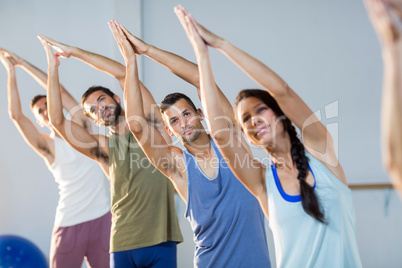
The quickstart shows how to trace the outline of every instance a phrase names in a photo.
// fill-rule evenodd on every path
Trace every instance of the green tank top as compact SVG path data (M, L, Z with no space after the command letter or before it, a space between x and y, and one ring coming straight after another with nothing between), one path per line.
M173 186L167 178L152 165L139 145L130 130L126 135L116 135L110 132L108 136L109 160L109 172L111 188L112 204L111 208L112 218L112 222L110 244L110 252L115 252L147 247L169 241L182 242L183 240L180 230L175 208L174 193Z

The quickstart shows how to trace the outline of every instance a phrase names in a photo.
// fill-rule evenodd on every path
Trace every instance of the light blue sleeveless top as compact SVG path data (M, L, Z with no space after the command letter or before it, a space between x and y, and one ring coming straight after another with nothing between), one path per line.
M351 190L335 177L322 163L306 152L306 155L309 159L309 168L315 179L314 191L317 196L327 224L322 224L306 213L302 207L300 195L294 196L288 195L282 190L274 164L266 169L266 182L268 198L269 224L273 233L276 255L277 266L283 268L313 267L322 268L357 268L362 267L356 239L355 226L355 216Z
M251 268L258 267L271 267L270 262L264 224L264 215L257 200L237 179L231 171L211 138L211 145L219 161L216 178L211 179L203 173L195 159L187 150L183 150L187 173L188 193L187 207L185 215L189 221L194 234L194 241L196 245L194 261L195 267L247 267Z

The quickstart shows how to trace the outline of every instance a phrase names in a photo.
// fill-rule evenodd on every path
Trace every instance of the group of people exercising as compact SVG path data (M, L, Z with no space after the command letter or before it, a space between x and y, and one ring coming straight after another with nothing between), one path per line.
M25 141L43 158L58 184L60 195L51 241L50 267L80 267L84 259L89 267L177 267L177 244L183 241L175 209L174 193L177 192L186 204L185 216L191 224L195 244L194 267L271 267L264 223L267 218L273 234L277 267L362 267L356 239L353 200L344 172L338 161L330 133L293 89L271 69L255 58L200 25L186 9L178 5L174 10L193 47L198 65L177 55L146 43L129 32L124 26L113 20L108 23L125 62L125 66L109 58L38 35L47 55L48 68L47 74L9 50L1 49L0 58L8 74L8 92L9 114ZM92 86L83 94L80 105L59 82L59 57L79 59L89 65L116 78L124 92L124 111L120 98L109 89L101 86ZM139 80L137 61L138 55L143 55L162 65L196 88L202 104L203 111L195 106L191 99L183 93L173 93L166 96L158 107L150 91ZM243 89L237 96L234 108L214 81L208 49L215 48L225 55L264 89ZM42 134L22 112L15 72L15 67L21 67L48 91L46 95L37 95L31 102L31 109L39 125L50 129L51 135ZM374 24L380 19L377 29L381 37L385 18L401 16L399 6L383 0L366 0ZM387 53L401 52L400 30L390 23L392 38L384 34L383 43ZM264 149L273 161L268 166L254 159L248 142ZM393 149L388 160L393 178L401 175L398 154ZM108 135L92 134L90 119L98 126L106 126L110 131ZM184 150L172 145L173 136L183 143ZM394 54L384 57L395 65ZM69 114L69 118L64 117L63 108ZM208 130L201 124L205 118ZM300 139L296 129L303 134ZM400 94L395 88L393 94Z

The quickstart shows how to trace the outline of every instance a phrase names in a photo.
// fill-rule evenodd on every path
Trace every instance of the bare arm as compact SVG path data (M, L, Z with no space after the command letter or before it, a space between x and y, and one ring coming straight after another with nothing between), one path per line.
M401 74L402 70L401 66L402 60L402 48L390 48L383 51L384 69L383 94L382 97L382 139L383 161L400 193L402 194L402 103L402 83Z
M263 63L241 50L222 38L212 33L194 21L197 30L200 35L207 44L218 49L230 59L255 81L268 91L276 100L286 115L302 132L302 137L308 151L319 159L334 166L338 166L338 161L336 157L331 136L325 127L318 119L311 110L304 102L287 84L281 77Z
M110 22L109 24L121 52L126 62L126 78L125 83L124 98L126 109L126 117L130 130L133 134L150 161L156 167L170 179L182 197L186 195L186 187L177 186L181 184L176 178L180 177L175 160L175 156L177 152L174 147L169 146L161 134L151 125L144 112L143 105L141 87L139 79L135 52L127 37L131 35L126 29L115 22Z
M0 54L0 58L7 71L8 75L8 108L10 117L23 137L27 144L31 146L40 156L48 160L49 163L52 163L54 159L54 153L52 147L50 146L51 138L44 134L41 134L32 122L22 112L19 94L17 87L15 72L15 68L10 58L5 56L1 51Z
M199 34L207 44L218 49L230 59L254 80L266 89L276 100L281 108L289 119L301 130L303 140L306 150L319 160L339 179L346 185L346 179L342 167L339 165L331 135L306 104L286 83L283 79L272 70L261 62L228 42L212 33L193 20Z
M182 79L196 87L199 92L199 79L198 66L191 62L178 55L158 48L154 46L150 46L148 50L143 54L146 56L165 67L173 73Z
M109 58L103 56L98 54L65 44L56 41L46 36L41 37L48 42L56 51L58 51L57 55L66 58L73 57L87 64L96 69L114 77L118 80L122 88L124 88L125 68L122 64Z
M124 86L125 80L126 70L125 66L118 62L104 56L84 50L83 49L67 45L56 41L48 37L42 36L43 39L47 41L50 45L58 51L57 55L67 58L72 57L76 58L85 63L96 69L101 71L114 77L118 80L121 87L124 92ZM171 142L171 139L161 125L163 125L163 121L161 116L158 110L158 108L154 99L146 87L140 82L141 89L143 98L144 108L144 113L146 114L146 118L152 121L164 137L167 142Z
M61 135L64 140L70 144L73 148L87 156L99 162L104 170L108 163L108 153L107 146L103 146L106 138L102 135L92 135L84 128L80 125L72 121L66 119L63 114L61 106L61 97L59 81L58 68L60 63L57 56L53 54L51 49L47 42L42 39L40 39L46 51L48 62L48 91L47 100L49 119L55 130Z
M177 76L196 87L199 95L199 74L197 65L175 54L158 48L148 44L142 40L130 33L126 35L136 55L144 55L165 67ZM154 99L147 88L140 82L143 101L143 105L146 118L148 119L152 117L151 121L164 137L169 144L171 140L164 129L164 123ZM122 26L123 31L129 32L128 31Z
M68 111L73 121L77 123L84 127L91 133L91 125L87 117L83 113L79 105L75 99L71 95L61 84L60 88L62 100L62 107ZM15 61L16 65L21 67L23 69L29 74L47 91L47 74L30 63L10 51L6 51L6 55L7 54Z
M207 46L205 42L199 34L194 20L186 10L181 7L177 7L175 11L187 34L194 49L196 55L199 68L200 78L201 98L202 106L208 117L208 125L213 137L224 156L228 159L228 163L234 173L245 186L246 186L258 199L265 188L263 173L263 167L254 160L249 147L245 141L241 132L234 122L234 115L232 106L220 89L216 85L213 75ZM235 165L238 160L244 161L245 165Z
M132 45L135 53L138 55L144 55L151 59L160 64L182 79L189 83L193 85L199 90L199 78L198 69L197 65L187 60L180 56L151 45L145 42L132 34L127 37Z
M402 1L398 0L390 1L366 0L365 4L371 20L381 42L384 67L383 92L382 105L382 141L383 161L390 174L393 181L400 194L402 195L402 104L402 42Z

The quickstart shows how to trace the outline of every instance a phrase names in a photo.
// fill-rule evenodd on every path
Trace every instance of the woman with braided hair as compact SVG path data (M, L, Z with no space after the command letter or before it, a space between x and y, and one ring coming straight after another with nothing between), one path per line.
M355 234L355 219L352 195L347 185L345 174L336 156L333 142L331 136L325 127L297 94L275 72L259 61L206 29L195 21L193 17L183 7L177 6L175 11L190 40L195 52L199 68L202 106L207 115L211 135L235 175L258 200L269 222L274 238L277 267L362 267ZM217 48L266 90L249 89L241 91L236 100L234 112L230 103L215 83L209 59L208 46ZM264 149L272 159L272 164L267 167L252 157L251 150L244 140L242 132L252 144ZM303 143L299 140L294 125L302 131ZM230 119L236 118L237 124Z

